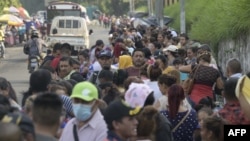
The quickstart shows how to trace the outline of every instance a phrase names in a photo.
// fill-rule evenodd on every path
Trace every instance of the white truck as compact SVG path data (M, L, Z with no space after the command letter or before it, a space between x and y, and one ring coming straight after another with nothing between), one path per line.
M47 42L48 46L50 46L50 44L58 43L59 42L63 44L64 43L69 43L71 46L72 55L77 55L78 52L83 49L88 48L89 48L89 33L90 35L92 30L88 31L87 24L85 19L81 17L71 16L58 16L53 19L51 24L49 36L48 35Z

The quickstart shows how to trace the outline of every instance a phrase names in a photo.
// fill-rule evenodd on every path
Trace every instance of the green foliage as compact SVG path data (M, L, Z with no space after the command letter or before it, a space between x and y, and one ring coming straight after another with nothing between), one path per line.
M240 35L249 33L250 29L250 1L248 0L211 0L207 1L201 0L191 0L187 1L185 7L186 19L186 30L189 35L192 39L200 40L201 42L210 43L214 48L221 40L231 38L235 38ZM165 9L165 14L175 19L171 26L179 31L180 25L180 7L178 3Z
M13 6L17 7L21 6L20 1L18 0L0 0L0 9L3 9L1 10L0 10L0 14L4 13L3 12L4 7L8 7Z

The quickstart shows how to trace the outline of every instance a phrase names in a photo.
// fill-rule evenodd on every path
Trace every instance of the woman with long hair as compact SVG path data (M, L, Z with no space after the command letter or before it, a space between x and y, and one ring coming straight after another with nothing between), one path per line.
M181 85L175 84L174 84L169 88L168 93L168 104L169 104L167 109L160 112L167 118L168 118L171 123L173 128L172 127L173 136L175 141L191 141L193 140L192 136L194 131L198 125L197 113L196 112L194 109L189 109L184 103L185 96L184 91Z

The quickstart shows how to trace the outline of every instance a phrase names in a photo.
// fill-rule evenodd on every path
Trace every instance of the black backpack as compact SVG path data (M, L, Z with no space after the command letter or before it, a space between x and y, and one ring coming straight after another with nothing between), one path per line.
M32 41L29 48L29 55L32 56L39 56L39 48L38 50L39 43L37 39L32 39Z

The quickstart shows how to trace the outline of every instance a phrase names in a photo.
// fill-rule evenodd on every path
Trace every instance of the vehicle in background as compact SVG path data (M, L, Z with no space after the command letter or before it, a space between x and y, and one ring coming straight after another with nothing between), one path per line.
M49 34L51 24L53 19L57 16L74 16L79 17L86 18L86 14L87 12L86 8L79 4L71 2L60 1L56 1L54 2L50 2L48 6L46 11L47 15L46 20L47 18L47 33Z
M59 42L63 44L64 43L68 43L71 45L71 49L72 55L73 56L77 55L80 50L87 48L89 48L89 35L92 30L88 31L88 29L86 21L84 18L72 16L56 16L52 21L50 32L47 39L47 45L49 46L52 44Z

